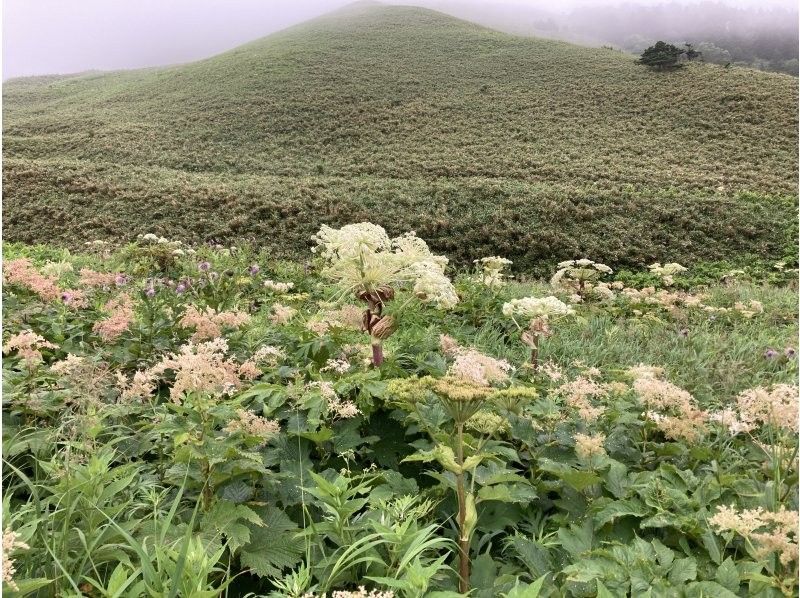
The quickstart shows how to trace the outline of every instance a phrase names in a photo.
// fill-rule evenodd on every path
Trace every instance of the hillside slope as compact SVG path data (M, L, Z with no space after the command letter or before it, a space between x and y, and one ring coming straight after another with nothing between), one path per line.
M252 237L284 256L303 253L319 224L371 220L395 233L412 228L439 250L463 261L488 254L508 255L522 268L584 254L615 264L638 264L657 259L687 261L728 258L747 253L779 258L794 241L797 182L797 81L788 76L696 64L670 74L650 72L618 52L501 34L427 9L358 5L300 25L201 62L161 69L16 80L4 85L4 231L6 240L51 241L75 246L90 237L124 241L149 230L189 241Z

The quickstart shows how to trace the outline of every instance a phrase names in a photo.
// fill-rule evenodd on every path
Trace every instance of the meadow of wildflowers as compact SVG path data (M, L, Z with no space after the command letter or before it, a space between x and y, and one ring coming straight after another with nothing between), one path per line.
M619 271L580 254L557 265L549 282L518 282L507 257L479 257L471 270L458 270L413 232L392 237L376 224L320 228L305 262L284 262L245 244L190 246L149 233L124 246L89 241L81 251L8 244L3 249L3 591L10 596L147 596L394 597L797 596L798 427L796 271L786 262L766 277L742 271L702 276L665 256L646 271Z

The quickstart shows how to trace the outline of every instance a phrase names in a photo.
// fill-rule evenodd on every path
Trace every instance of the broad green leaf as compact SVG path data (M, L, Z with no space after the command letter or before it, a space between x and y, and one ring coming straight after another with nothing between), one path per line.
M573 524L568 528L560 528L557 532L558 537L562 547L574 557L578 557L592 548L593 534L592 522L588 519L581 527Z
M685 594L686 598L739 598L738 595L732 592L723 586L713 581L703 581L699 582L694 582L686 586Z
M504 595L504 598L538 598L541 592L542 587L547 576L543 575L531 584L520 584L518 580L516 584L509 592Z
M616 498L620 499L625 497L628 493L629 483L627 477L627 467L623 464L617 461L612 460L610 467L606 475L606 487Z
M643 517L649 513L649 509L637 499L627 499L614 501L606 505L594 515L594 519L597 526L601 527L607 523L612 522L619 517L630 516Z
M473 589L479 591L475 594L491 596L491 590L495 582L496 576L497 565L489 554L482 554L472 560L472 568L470 576L470 584Z
M715 564L719 565L722 561L722 553L717 539L714 533L708 528L701 537L703 544L708 552L710 557Z
M248 484L241 480L236 480L226 485L222 490L221 494L224 499L236 503L243 503L251 499L254 492L252 487Z
M317 431L302 431L295 434L301 437L309 440L318 445L331 440L335 434L330 428L324 427Z
M303 552L303 541L297 537L298 527L284 512L274 506L268 506L256 509L262 520L263 526L249 524L251 535L250 542L241 550L241 563L257 575L263 577L279 577L284 569L294 566L301 560Z
M553 475L579 491L583 490L594 484L598 483L601 479L597 474L587 471L581 471L573 468L566 464L553 461L549 459L539 459L539 469Z
M734 562L729 556L717 569L715 577L716 581L721 585L733 592L738 592L740 584L740 580L738 571Z
M671 583L675 585L679 585L685 582L695 579L697 574L697 567L696 560L692 557L685 557L687 558L676 559L673 564L669 572L668 578Z
M599 579L597 582L597 591L596 598L616 598L605 586Z

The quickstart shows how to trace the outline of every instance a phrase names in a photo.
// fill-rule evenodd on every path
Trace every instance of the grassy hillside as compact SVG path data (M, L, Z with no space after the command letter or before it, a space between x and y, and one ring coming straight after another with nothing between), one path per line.
M622 53L502 34L422 8L359 5L287 30L201 62L162 69L17 80L4 85L4 235L11 241L50 241L74 246L89 238L125 240L150 231L190 241L252 237L282 255L303 255L318 225L367 220L384 225L392 234L413 228L437 249L462 262L486 254L505 254L523 268L586 254L607 263L634 265L667 259L690 263L753 254L766 258L782 257L795 244L797 180L797 88L793 77L697 64L670 74L648 72Z

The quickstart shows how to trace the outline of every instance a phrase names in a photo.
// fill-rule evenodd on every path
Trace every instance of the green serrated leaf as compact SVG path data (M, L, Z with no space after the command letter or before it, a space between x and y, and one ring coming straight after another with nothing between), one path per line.
M612 522L619 517L630 516L642 517L648 514L649 509L637 499L627 499L614 501L606 505L594 515L594 519L597 526L601 527L607 523Z
M668 576L669 581L674 585L679 585L695 579L697 575L697 565L696 560L692 557L685 557L687 558L676 559L670 569Z
M738 595L732 592L723 586L713 581L703 581L699 582L694 582L686 586L685 594L687 598L739 598Z
M739 591L740 581L739 573L733 560L729 556L717 569L715 578L718 583L734 593Z
M722 553L717 539L714 533L710 530L706 530L701 537L703 544L708 552L710 557L715 564L720 565L722 561Z
M594 484L598 483L601 479L598 475L592 472L577 470L566 464L553 461L549 459L539 459L539 467L541 470L551 474L570 485L572 487L579 491L583 490Z
M284 569L294 566L301 560L303 552L303 540L297 537L298 527L283 511L271 505L254 509L261 518L263 525L259 526L249 524L251 536L250 542L241 550L241 561L242 565L249 568L252 572L261 577L279 577Z
M254 491L250 485L241 480L237 480L226 485L222 490L221 494L224 499L237 504L246 502L252 498Z

